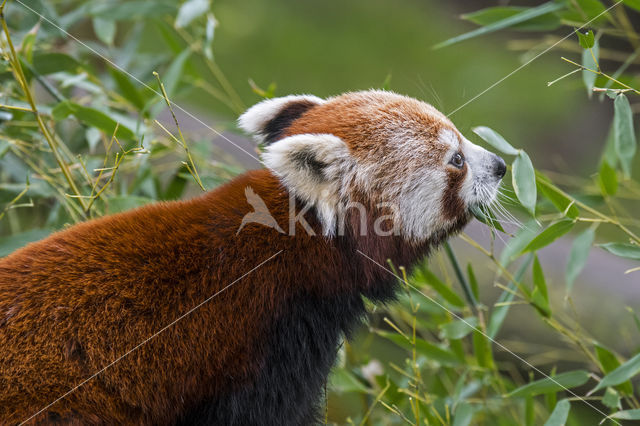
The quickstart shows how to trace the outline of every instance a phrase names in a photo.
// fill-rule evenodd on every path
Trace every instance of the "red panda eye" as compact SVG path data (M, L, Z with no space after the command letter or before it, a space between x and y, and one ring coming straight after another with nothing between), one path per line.
M464 158L461 153L458 152L453 155L450 161L450 164L460 169L463 167L464 163Z

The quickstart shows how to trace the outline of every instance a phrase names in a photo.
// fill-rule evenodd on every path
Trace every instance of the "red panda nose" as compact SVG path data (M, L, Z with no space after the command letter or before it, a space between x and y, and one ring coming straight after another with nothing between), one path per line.
M498 179L502 179L504 176L506 172L506 165L504 160L500 157L494 154L493 153L494 159L494 166L493 170L494 174Z

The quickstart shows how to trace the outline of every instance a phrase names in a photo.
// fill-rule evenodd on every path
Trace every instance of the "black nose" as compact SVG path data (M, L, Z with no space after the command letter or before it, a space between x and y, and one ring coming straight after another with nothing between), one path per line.
M494 172L495 176L499 179L503 178L506 172L506 165L503 159L500 157L494 154Z

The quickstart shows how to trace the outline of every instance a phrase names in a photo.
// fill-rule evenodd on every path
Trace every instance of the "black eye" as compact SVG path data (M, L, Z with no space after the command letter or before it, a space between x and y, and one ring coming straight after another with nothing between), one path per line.
M462 154L458 152L453 155L450 161L450 164L460 169L463 167L464 163L464 158Z

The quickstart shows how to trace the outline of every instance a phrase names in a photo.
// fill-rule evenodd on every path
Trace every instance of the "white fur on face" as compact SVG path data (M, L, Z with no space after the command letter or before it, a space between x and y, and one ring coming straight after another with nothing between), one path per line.
M241 115L238 121L239 127L245 131L254 135L258 142L263 142L264 137L263 132L267 124L273 119L289 104L304 101L316 104L321 104L325 102L323 99L312 95L291 95L287 96L265 100L255 105Z
M494 171L496 156L492 153L462 137L461 148L468 166L468 174L463 185L460 192L460 196L465 202L466 206L476 205L480 204L485 205L491 204L496 198L500 182L500 179L496 177Z
M325 235L334 235L340 206L340 195L345 186L345 180L354 173L355 163L345 143L338 137L327 134L302 134L287 137L273 143L266 148L262 158L266 166L274 172L291 193L316 208Z
M399 194L400 217L403 234L411 240L420 241L426 240L445 225L442 217L441 202L446 187L447 179L446 174L443 170L424 168L413 173L405 182Z

